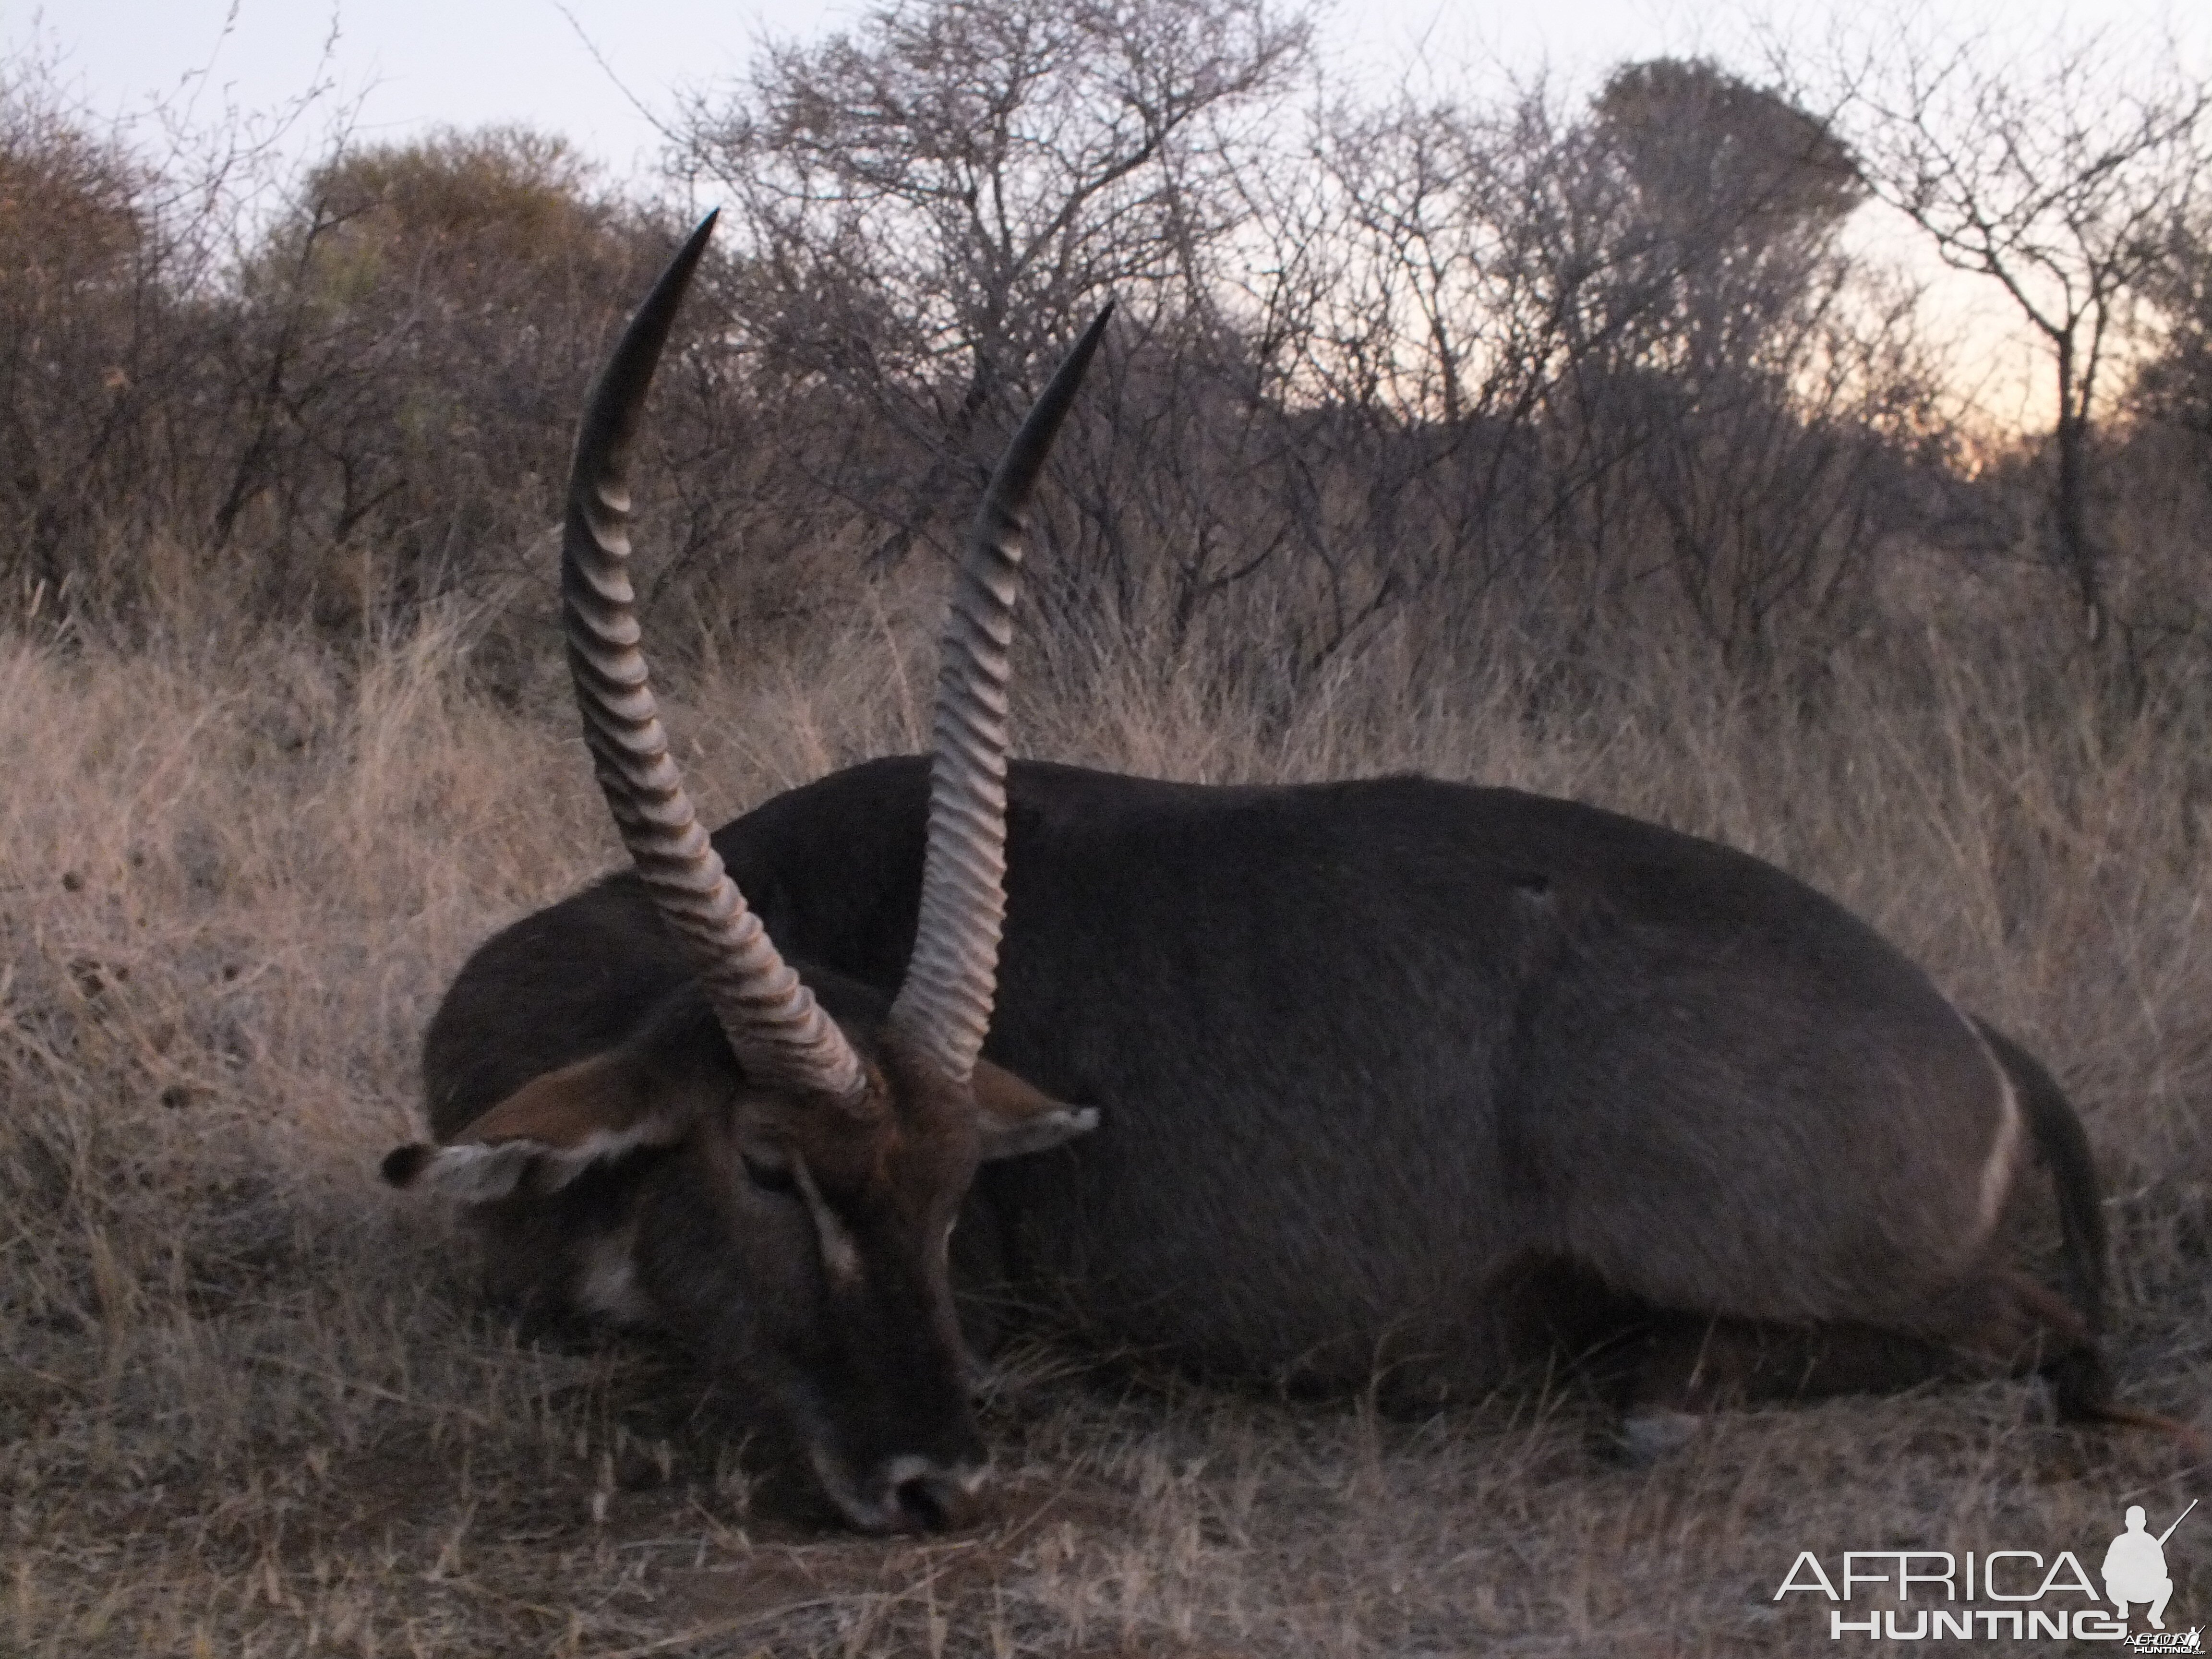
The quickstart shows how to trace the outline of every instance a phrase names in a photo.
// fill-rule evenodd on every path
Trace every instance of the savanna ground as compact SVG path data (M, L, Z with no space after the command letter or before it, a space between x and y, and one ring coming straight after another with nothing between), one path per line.
M445 1214L380 1186L376 1158L417 1130L417 1039L444 983L486 933L611 865L617 854L555 681L484 690L472 619L453 614L356 649L222 630L129 649L21 631L0 640L0 1482L6 1504L0 1650L26 1656L127 1654L1716 1654L1830 1651L1825 1601L1773 1595L1800 1549L2075 1550L2094 1566L2129 1502L2163 1522L2212 1482L2162 1437L2051 1426L2034 1385L2008 1382L1731 1416L1647 1470L1601 1456L1602 1413L1571 1387L1398 1422L1362 1407L1206 1391L1042 1350L1016 1354L985 1423L1000 1474L996 1518L960 1535L881 1542L829 1528L726 1398L649 1347L539 1350L475 1304L467 1252ZM2106 1170L2118 1279L2112 1350L2127 1402L2205 1424L2212 1370L2205 1266L2212 1241L2212 965L2206 957L2208 770L2202 677L2179 672L2123 701L2068 658L1981 624L1960 650L1931 615L1925 637L1845 658L1785 696L1735 691L1662 649L1567 689L1500 659L1416 679L1382 640L1289 714L1199 701L1171 665L1063 660L1026 669L1017 698L1024 752L1211 781L1420 770L1563 792L1736 842L1812 878L1870 916L1957 997L2029 1039L2078 1101ZM916 745L930 663L911 617L879 609L827 638L671 677L681 750L706 807L724 815L852 759ZM2178 1625L2212 1615L2212 1522L2189 1522L2170 1543Z

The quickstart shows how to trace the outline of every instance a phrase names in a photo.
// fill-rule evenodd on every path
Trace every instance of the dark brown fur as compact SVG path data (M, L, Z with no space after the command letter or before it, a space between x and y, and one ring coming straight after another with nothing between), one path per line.
M1675 1406L2027 1369L2051 1374L2069 1415L2101 1416L2108 1392L2091 1331L2102 1249L2086 1146L2057 1085L2008 1040L1978 1030L1871 930L1806 886L1733 850L1571 803L1410 779L1282 789L1205 789L1018 763L1011 778L1010 911L990 1055L1055 1097L1100 1107L1100 1131L1058 1152L985 1167L966 1203L961 1279L982 1303L1045 1310L1101 1342L1200 1370L1324 1388L1364 1388L1381 1369L1413 1399L1476 1393L1541 1359L1528 1284L1596 1286L1599 1320L1561 1311L1570 1349L1649 1332L1650 1376L1626 1390L1632 1404ZM628 877L616 877L492 940L464 972L432 1029L425 1064L436 1121L447 1134L514 1089L682 1003L685 980ZM785 949L816 963L822 984L893 988L911 941L927 785L921 761L872 762L772 801L715 837ZM2001 1129L2006 1073L2025 1121L2007 1188L2040 1145L2059 1182L2077 1310L2015 1277L1979 1211L1982 1179ZM1700 1351L1747 1353L1735 1383L1683 1391L1673 1332L1696 1331Z

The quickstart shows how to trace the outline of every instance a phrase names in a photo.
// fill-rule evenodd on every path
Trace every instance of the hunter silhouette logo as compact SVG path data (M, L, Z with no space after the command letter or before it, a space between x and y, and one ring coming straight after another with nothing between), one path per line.
M2129 1506L2124 1516L2125 1530L2111 1540L2101 1571L2107 1595L2123 1620L2128 1618L2130 1603L2146 1605L2148 1620L2154 1630L2164 1630L2163 1614L2173 1589L2165 1563L2163 1547L2198 1501L2193 1500L2164 1532L2153 1538L2146 1530L2146 1512L2141 1505Z

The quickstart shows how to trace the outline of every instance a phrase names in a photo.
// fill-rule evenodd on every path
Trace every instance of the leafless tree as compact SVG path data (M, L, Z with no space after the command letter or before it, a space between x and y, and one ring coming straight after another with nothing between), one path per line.
M1727 658L1762 657L1783 634L1838 626L1894 516L1885 505L1911 422L1927 416L1927 374L1913 344L1908 296L1874 296L1836 234L1863 193L1847 151L1810 115L1707 63L1662 60L1624 67L1586 110L1570 109L1540 83L1499 107L1412 102L1324 109L1301 169L1269 171L1244 245L1261 247L1247 308L1270 319L1256 337L1284 357L1282 464L1251 472L1252 495L1282 501L1285 549L1304 572L1286 632L1316 665L1385 618L1414 618L1423 636L1471 638L1508 615L1515 632L1586 634L1626 599L1650 621L1664 582Z
M1854 145L1868 186L1923 231L1945 264L1990 279L2049 350L2056 374L2055 475L2050 501L2057 552L2076 590L2093 639L2103 631L2105 611L2096 532L2090 521L2092 435L2106 374L2130 307L2165 265L2173 227L2200 194L2207 174L2206 131L2212 88L2183 70L2172 52L2132 69L2108 35L2060 43L2040 61L2002 60L1985 38L1939 44L1900 24L1872 46L1836 46L1824 64L1791 68L1791 82L1826 103Z
M1031 366L1109 295L1138 311L1205 305L1207 259L1234 222L1235 202L1224 185L1243 124L1289 86L1310 46L1304 13L1279 13L1261 0L895 0L866 11L857 28L817 44L769 46L746 85L726 99L697 99L684 116L685 167L733 197L758 278L738 322L784 384L831 383L890 422L936 462L878 551L886 560L902 554L957 468L981 466L967 446L981 415L1005 416L1025 393ZM850 493L880 502L884 478L865 478Z
M804 627L808 609L945 526L1041 361L1111 295L1123 315L1055 459L1030 647L1158 650L1181 671L1298 691L1380 635L1442 671L1496 640L1601 673L1626 634L1682 628L1746 665L1808 651L1859 623L1884 542L1945 459L1909 297L1874 294L1836 237L1866 185L1831 128L1782 95L1700 60L1627 64L1588 101L1536 82L1498 102L1316 96L1293 118L1310 46L1304 18L1254 0L1106 0L1071 9L905 0L820 46L775 48L744 89L687 112L688 161L745 234L710 269L661 391L648 604L710 632L732 617ZM117 549L155 521L236 610L343 626L392 619L453 588L496 587L526 629L536 599L507 580L543 526L571 407L629 278L664 246L671 225L607 192L556 139L501 131L344 148L300 175L287 210L254 219L234 258L176 259L144 166L20 122L1 133L0 416L12 439L1 488L34 526L4 574L83 583L96 520Z

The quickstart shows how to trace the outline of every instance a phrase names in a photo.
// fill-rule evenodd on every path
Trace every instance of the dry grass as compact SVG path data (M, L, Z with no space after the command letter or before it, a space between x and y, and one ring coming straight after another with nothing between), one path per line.
M477 1312L444 1219L374 1182L374 1160L411 1127L418 1035L446 979L485 932L608 864L614 849L565 724L510 714L466 687L459 629L441 625L345 664L282 639L137 653L0 639L0 1482L7 1505L0 1650L27 1655L180 1653L1723 1654L1826 1649L1826 1607L1771 1599L1799 1548L2101 1549L2126 1501L2166 1516L2207 1486L2162 1440L2046 1427L2031 1387L2007 1384L1729 1418L1648 1473L1595 1457L1595 1412L1571 1390L1402 1424L1350 1404L1302 1405L1085 1376L1069 1355L1034 1352L986 1425L1005 1477L999 1518L957 1538L884 1544L825 1531L749 1444L737 1410L657 1352L542 1352ZM1029 751L1190 777L1310 776L1413 768L1569 793L1735 840L1813 878L1870 915L1961 997L2029 1036L2075 1092L2108 1170L2124 1297L2114 1346L2129 1400L2200 1419L2212 1362L2204 1268L2211 1233L2212 964L2207 964L2204 722L2171 705L2116 720L2060 674L1924 653L1835 672L1810 706L1728 696L1663 664L1563 711L1498 665L1421 689L1383 644L1286 720L1258 721L1182 676L1063 665L1024 695ZM921 672L890 616L799 654L696 682L691 769L710 805L726 812L844 761L913 744ZM2171 1545L2183 1622L2212 1613L2212 1524L2190 1523Z

